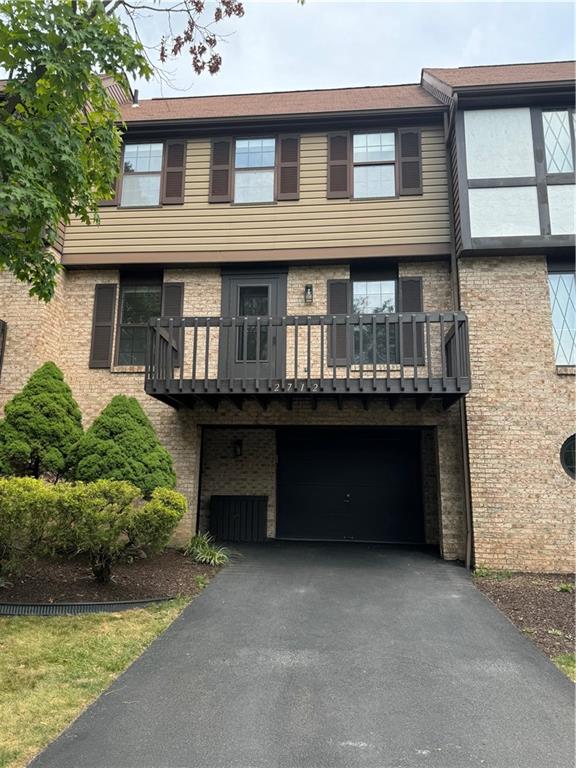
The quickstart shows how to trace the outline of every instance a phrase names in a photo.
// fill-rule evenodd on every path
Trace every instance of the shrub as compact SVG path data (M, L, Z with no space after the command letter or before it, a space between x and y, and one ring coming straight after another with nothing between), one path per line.
M113 564L119 560L129 548L135 545L151 552L159 552L165 547L171 534L186 510L186 502L183 496L168 489L157 489L149 502L142 502L140 489L128 482L109 480L100 480L93 482L62 486L58 493L58 521L54 528L55 532L54 545L60 549L73 547L78 552L86 553L89 557L93 573L98 582L109 583Z
M131 543L135 547L153 552L162 551L167 544L174 529L187 511L187 505L185 497L170 488L156 488L152 493L151 499L135 509L127 533Z
M113 398L96 419L80 440L74 451L75 469L76 480L93 481L100 479L109 479L127 481L138 487L148 499L156 487L172 488L175 484L175 476L170 455L160 443L150 422L136 399L120 395Z
M33 478L0 479L0 576L17 571L26 557L39 551L43 545L46 529L55 512L56 498L55 487Z
M54 363L47 362L34 373L23 388L5 407L5 417L0 423L0 470L1 474L30 475L36 478L47 475L57 480L70 471L72 449L82 435L81 413L69 387L64 380L62 373Z
M214 538L208 533L194 535L184 553L189 556L198 563L206 564L212 566L218 566L226 564L229 560L229 554L227 549L214 544Z

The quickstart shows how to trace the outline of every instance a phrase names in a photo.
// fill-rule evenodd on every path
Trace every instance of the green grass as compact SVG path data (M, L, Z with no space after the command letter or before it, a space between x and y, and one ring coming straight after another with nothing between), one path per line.
M576 682L576 653L564 653L553 658L553 661L559 669L563 672L572 680Z
M498 581L506 580L512 577L512 572L508 570L497 570L484 566L479 565L474 570L473 574L475 578L486 578Z
M183 598L171 602L119 613L92 614L70 617L24 617L0 618L0 768L21 768L41 749L52 740L148 646L179 614L189 600Z
M555 587L556 592L566 593L570 593L570 594L574 593L574 584L570 583L566 583L564 582Z

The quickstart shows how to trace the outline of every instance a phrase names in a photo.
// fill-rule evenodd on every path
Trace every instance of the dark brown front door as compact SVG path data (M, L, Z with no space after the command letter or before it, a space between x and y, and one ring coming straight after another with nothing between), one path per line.
M277 534L279 538L327 540L377 541L395 543L422 543L424 539L424 524L421 498L420 435L418 430L342 428L326 429L286 429L278 430L278 458L277 493L278 501Z
M268 317L278 318L286 313L286 274L265 274L259 273L242 275L223 275L222 310L223 316L229 318L240 318L236 326L222 329L220 345L220 374L222 378L239 379L277 379L282 377L284 368L284 359L285 335L284 328L266 323ZM245 317L250 318L265 318L258 327L254 323L244 326L241 319Z

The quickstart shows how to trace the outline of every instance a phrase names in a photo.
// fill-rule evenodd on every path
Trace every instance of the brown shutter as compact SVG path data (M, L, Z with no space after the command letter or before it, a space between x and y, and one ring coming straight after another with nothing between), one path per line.
M328 280L328 313L331 315L347 315L351 314L351 284L349 280ZM349 346L348 342L346 325L342 324L335 326L335 332L330 324L327 329L328 337L328 365L343 366L347 364L348 360L348 350ZM335 349L333 351L333 337Z
M419 128L412 129L402 128L398 130L399 142L399 166L400 188L400 195L418 195L422 194L421 142L421 134Z
M116 179L115 188L115 192L113 197L108 199L104 199L99 202L99 206L116 206L119 204L120 196L120 185L122 175L124 156L124 143L121 148L120 157L120 165L118 174Z
M162 317L181 317L183 310L184 283L173 282L164 282L162 296Z
M423 304L422 281L420 277L401 278L399 281L399 311L404 315L410 315L410 313L423 312ZM402 346L403 350L403 364L414 364L414 352L413 329L411 322L404 322L402 326L403 342ZM423 323L416 323L416 341L417 355L416 364L420 365L424 365L424 344Z
M109 368L111 363L114 320L115 316L117 288L116 284L96 284L95 289L93 311L93 319L92 336L89 363L89 368Z
M300 142L299 136L280 136L278 140L276 184L277 184L277 200L299 200L299 164Z
M233 144L231 139L214 139L212 143L209 197L209 202L230 202L231 198L232 176L232 164Z
M351 173L350 168L350 139L348 133L336 133L328 135L328 175L327 198L346 198L350 197L350 177Z
M178 283L164 282L162 293L162 308L161 313L163 317L167 317L178 318L183 316L184 283ZM180 350L180 342L183 341L183 328L178 327L174 329L174 345L175 349L174 364L179 366Z
M162 204L182 204L184 200L185 170L186 162L186 142L183 140L169 140L165 142L164 151L165 151L164 170L162 184Z

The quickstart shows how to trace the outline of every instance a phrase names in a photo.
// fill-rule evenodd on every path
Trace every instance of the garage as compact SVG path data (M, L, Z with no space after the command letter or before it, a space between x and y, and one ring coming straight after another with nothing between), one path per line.
M277 537L287 539L349 541L373 541L391 543L423 543L425 538L422 502L422 487L420 433L419 429L361 429L341 428L319 428L279 429L277 433L278 466L277 481Z

